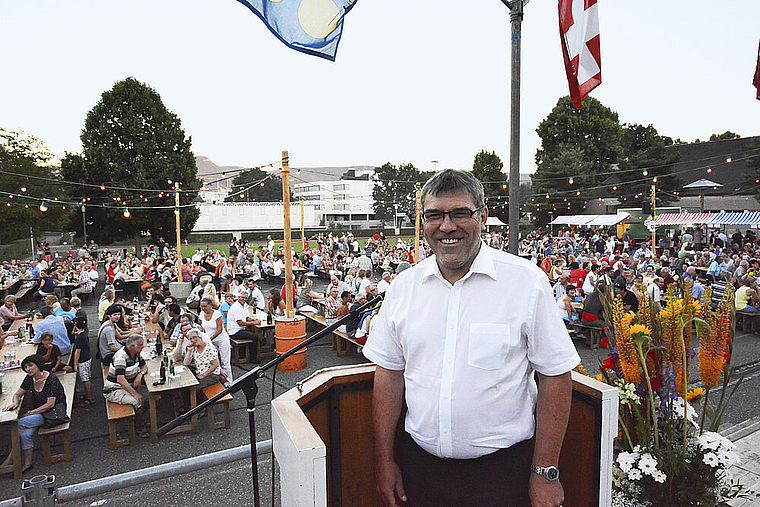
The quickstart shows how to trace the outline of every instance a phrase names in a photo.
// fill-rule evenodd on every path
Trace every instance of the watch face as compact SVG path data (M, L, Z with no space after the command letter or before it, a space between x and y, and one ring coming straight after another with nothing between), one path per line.
M548 467L546 470L546 478L550 481L554 481L558 479L559 474L559 470L555 467Z

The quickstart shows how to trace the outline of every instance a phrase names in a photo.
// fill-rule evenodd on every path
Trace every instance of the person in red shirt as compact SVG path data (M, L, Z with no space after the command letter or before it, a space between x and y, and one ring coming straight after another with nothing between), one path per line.
M569 280L569 284L574 286L579 289L582 288L585 278L588 272L589 265L586 263L581 266L575 269L570 272Z
M541 263L540 267L545 273L549 274L553 266L553 256L546 256Z

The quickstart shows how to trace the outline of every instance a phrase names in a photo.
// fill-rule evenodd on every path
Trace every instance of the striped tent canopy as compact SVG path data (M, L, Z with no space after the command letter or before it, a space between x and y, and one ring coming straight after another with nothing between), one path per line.
M710 221L717 215L714 213L696 213L674 214L663 214L656 216L655 225L659 226L672 225L695 224L704 224L712 222Z
M736 212L732 213L721 213L717 214L711 219L710 224L735 225L760 225L760 212Z

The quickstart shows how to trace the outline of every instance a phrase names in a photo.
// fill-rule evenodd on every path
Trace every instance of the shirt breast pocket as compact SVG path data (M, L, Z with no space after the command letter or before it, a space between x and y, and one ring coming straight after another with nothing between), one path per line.
M499 368L504 364L509 348L513 346L515 341L509 325L505 324L483 323L471 323L468 348L468 365L474 367L485 370L494 370Z

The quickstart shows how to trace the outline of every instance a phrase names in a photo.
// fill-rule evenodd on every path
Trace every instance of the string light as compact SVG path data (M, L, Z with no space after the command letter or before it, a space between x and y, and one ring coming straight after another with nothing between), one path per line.
M22 186L21 189L20 189L22 193L27 191L27 187L26 186Z
M130 218L131 215L128 207L126 207L125 209L124 207L123 216L126 218Z
M570 177L569 179L569 183L571 186L574 182L574 181L573 177Z
M43 200L39 206L39 210L42 212L46 212L48 209L48 205L47 207L48 202L47 200Z

